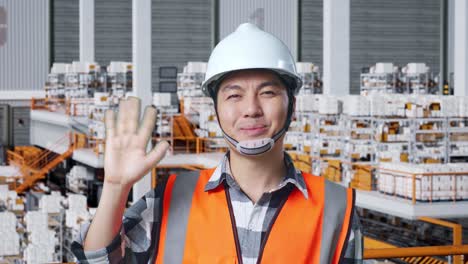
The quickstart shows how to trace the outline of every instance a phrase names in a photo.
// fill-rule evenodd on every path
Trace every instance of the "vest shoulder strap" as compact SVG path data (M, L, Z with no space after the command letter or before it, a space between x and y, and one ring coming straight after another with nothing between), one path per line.
M320 263L337 263L339 259L341 259L347 245L347 241L351 230L351 224L354 208L354 190L345 187L331 181L325 180L325 193L323 219L322 237L322 241L320 259L321 259Z
M171 245L164 248L164 263L182 263L183 254L180 252L184 252L185 240L187 230L189 214L191 209L192 199L196 184L197 184L200 173L199 171L190 171L184 172L176 176L172 189L170 200L170 208L167 208L168 214L166 234L165 241L165 245Z
M177 193L183 192L184 186L188 189L193 181L197 181L199 173L195 171L186 171L188 172L183 172L177 175L175 174L170 175L170 176L156 186L156 190L158 190L158 197L160 197L159 202L157 208L155 205L154 216L153 214L154 220L151 236L151 247L153 252L150 263L155 263L156 258L164 252L159 252L159 246L161 237L162 225L161 227L164 210L169 210L163 205L165 204L164 200L169 193L171 197L174 196L178 196ZM175 194L173 191L176 186L177 186L177 190ZM194 189L192 188L192 194Z

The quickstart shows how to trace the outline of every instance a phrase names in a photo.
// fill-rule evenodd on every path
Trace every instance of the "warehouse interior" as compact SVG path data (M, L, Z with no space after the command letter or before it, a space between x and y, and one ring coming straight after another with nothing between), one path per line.
M142 109L152 104L159 110L150 145L165 139L171 144L171 150L154 169L133 187L127 206L156 186L159 180L173 173L213 168L220 162L228 147L217 121L212 99L204 95L201 90L210 54L216 44L243 23L250 22L280 38L292 52L303 86L297 96L294 118L285 137L284 146L297 168L356 190L356 204L364 238L364 263L468 263L468 1L462 0L287 0L131 0L0 0L0 237L0 263L64 263L77 261L71 250L72 241L79 232L81 224L93 218L103 188L105 137L104 114L108 109L117 110L121 99L132 95L141 99Z

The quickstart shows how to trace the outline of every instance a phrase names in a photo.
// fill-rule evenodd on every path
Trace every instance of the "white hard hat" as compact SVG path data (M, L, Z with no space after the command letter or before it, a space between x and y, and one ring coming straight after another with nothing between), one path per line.
M208 62L207 70L202 87L203 92L208 96L215 96L217 85L213 85L226 74L236 70L255 69L266 69L274 71L284 80L288 80L288 88L292 90L293 94L296 94L302 85L302 79L296 74L295 61L286 45L276 37L269 33L263 31L253 24L249 23L245 23L240 25L235 31L219 42L212 52Z

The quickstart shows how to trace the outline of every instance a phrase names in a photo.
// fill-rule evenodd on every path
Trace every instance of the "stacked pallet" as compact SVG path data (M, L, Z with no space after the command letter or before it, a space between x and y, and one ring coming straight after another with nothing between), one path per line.
M19 236L16 230L17 221L16 217L13 213L9 212L1 212L0 215L0 256L9 256L18 255L20 252L20 242Z
M89 220L90 216L87 207L87 200L86 196L77 194L70 194L67 199L68 204L68 208L65 213L66 227L70 228L79 229L80 224L84 221Z
M49 229L48 215L46 212L36 211L29 211L25 216L25 221L28 233L29 243L24 252L24 260L28 263L38 263L53 262L58 260L54 257L55 251L55 247L58 242L55 231Z
M0 204L4 204L7 209L11 211L23 211L24 209L24 205L23 200L19 197L18 196L17 192L9 190L9 186L7 185L0 185Z
M327 179L334 182L342 182L341 162L340 160L335 160L331 159L327 161L328 165L325 169L322 175Z
M311 171L311 156L307 154L305 154L294 152L290 152L288 153L293 161L295 168L302 171L310 173Z
M432 164L418 164L396 163L382 163L377 174L377 189L381 192L388 194L411 199L413 198L413 192L416 200L425 202L434 201L463 200L468 199L468 163ZM415 177L415 189L413 190L413 177Z
M355 173L354 174L350 183L350 187L353 188L362 190L371 191L374 183L372 175L372 170L370 166L362 165L353 165L353 169L351 170Z
M60 213L63 207L62 207L61 203L64 199L60 192L55 192L55 191L50 194L52 195L43 195L39 201L39 208L41 212L50 213Z
M72 168L66 175L66 184L67 188L77 193L82 193L82 191L84 191L88 189L86 182L88 180L92 180L94 176L93 174L88 172L85 166L76 165L72 167Z

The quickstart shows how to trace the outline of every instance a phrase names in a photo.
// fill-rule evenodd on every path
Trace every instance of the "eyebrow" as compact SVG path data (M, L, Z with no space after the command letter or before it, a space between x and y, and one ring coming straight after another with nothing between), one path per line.
M265 87L272 86L276 87L280 87L281 86L279 82L275 80L273 81L267 81L260 84L257 88L257 90L259 90Z
M256 90L259 90L265 87L272 86L276 87L280 87L281 85L278 81L274 80L275 81L266 81L257 86ZM225 92L227 90L240 90L242 89L241 86L240 86L236 84L230 84L221 88L221 92Z
M225 92L227 90L241 90L241 87L238 85L234 84L231 84L227 85L221 88L220 92Z

